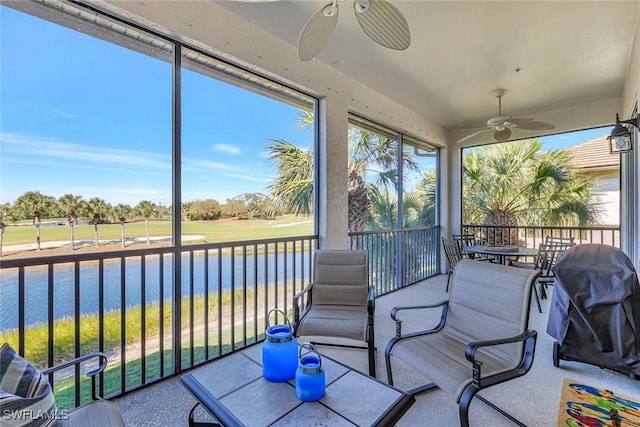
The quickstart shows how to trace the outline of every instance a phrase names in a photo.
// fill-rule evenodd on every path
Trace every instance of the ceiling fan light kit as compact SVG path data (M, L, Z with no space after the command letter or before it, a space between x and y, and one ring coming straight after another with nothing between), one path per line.
M403 50L408 48L411 40L409 27L406 20L400 11L390 3L384 0L349 0L353 2L354 12L357 22L365 34L375 42L384 47L397 50ZM332 35L337 24L339 12L339 1L345 0L333 0L332 2L324 6L313 15L305 24L299 36L297 46L298 56L301 61L308 61L317 55L328 42Z
M498 89L493 92L494 96L498 98L498 116L488 119L486 125L480 125L467 129L461 131L467 131L480 128L483 128L468 135L458 141L459 143L472 138L488 131L493 131L494 140L498 142L505 142L511 139L512 129L516 128L526 130L553 130L555 126L546 122L536 121L532 118L514 117L503 115L501 103L502 96L506 93L506 89Z

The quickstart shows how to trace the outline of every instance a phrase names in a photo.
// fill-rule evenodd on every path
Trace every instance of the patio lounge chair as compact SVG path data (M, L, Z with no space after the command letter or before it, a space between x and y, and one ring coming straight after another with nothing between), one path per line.
M521 269L492 263L461 260L455 268L451 285L449 300L431 305L393 308L390 315L396 323L396 336L389 341L385 351L385 358L389 385L393 385L391 357L401 360L430 379L431 383L412 389L407 393L414 394L438 387L453 396L459 405L460 425L469 426L468 410L474 396L518 424L523 425L513 417L477 393L481 390L526 374L532 366L537 334L536 330L528 330L529 309L532 285L540 273L536 270ZM442 310L439 324L433 329L402 334L400 316L401 311L438 308Z
M23 419L38 413L39 419L30 421L29 426L46 425L56 425L56 417L60 422L61 427L124 427L124 422L118 409L117 405L98 396L96 388L96 377L103 372L107 364L107 358L103 353L95 352L80 357L40 371L16 353L6 342L0 349L0 383L3 387L0 391L0 401L3 414L16 413L15 417L3 418L3 426L21 425L29 419ZM99 366L86 374L91 380L92 401L67 412L59 412L57 408L49 380L54 372L71 367L95 358L99 359Z
M319 344L368 349L369 375L375 377L374 317L375 299L375 290L369 283L368 251L342 250L317 250L314 255L313 280L300 292L294 296L293 304L294 310L294 335L299 336L326 337L337 338L366 342L366 347L328 343L317 343Z

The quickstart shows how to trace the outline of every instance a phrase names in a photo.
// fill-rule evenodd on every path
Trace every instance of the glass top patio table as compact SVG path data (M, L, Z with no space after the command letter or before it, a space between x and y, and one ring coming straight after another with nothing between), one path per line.
M296 425L359 426L384 426L393 425L399 420L415 401L414 397L358 371L350 368L321 354L326 383L325 396L317 402L302 402L296 397L295 379L278 383L265 380L262 375L262 344L256 344L242 351L225 356L181 377L182 383L203 407L223 426L246 426L250 427Z
M474 246L467 246L463 248L464 252L471 253L489 255L495 256L498 263L505 264L508 258L513 258L517 259L523 256L533 256L537 255L538 251L537 249L514 246L492 246L476 245Z

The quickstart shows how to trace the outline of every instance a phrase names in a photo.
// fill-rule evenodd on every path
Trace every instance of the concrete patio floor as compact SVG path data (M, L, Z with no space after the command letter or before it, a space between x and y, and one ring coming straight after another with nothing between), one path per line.
M550 300L542 300L543 313L539 314L534 301L531 306L530 327L538 331L538 339L533 367L527 375L484 391L482 395L509 412L528 426L555 426L563 378L570 378L597 387L603 387L640 401L640 382L623 375L579 362L560 361L560 368L555 368L552 363L552 348L554 340L545 332ZM188 414L195 402L177 376L113 400L120 408L127 426L188 426ZM395 324L388 315L394 306L436 303L448 297L445 292L446 276L442 275L376 299L375 335L377 351L377 377L386 383L386 370L384 362L384 349L388 341L395 333ZM459 426L458 407L453 398L441 390L435 390L416 396L416 402L398 423L397 426ZM319 347L322 353L363 372L368 372L367 354L365 350ZM476 399L471 406L470 414L471 424L478 426L513 426L510 421ZM413 369L396 362L393 366L395 384L398 388L408 389L424 382ZM422 329L432 326L440 316L435 312L428 316L406 316L407 320L403 324L403 331ZM199 407L195 414L198 421L206 421L212 418Z

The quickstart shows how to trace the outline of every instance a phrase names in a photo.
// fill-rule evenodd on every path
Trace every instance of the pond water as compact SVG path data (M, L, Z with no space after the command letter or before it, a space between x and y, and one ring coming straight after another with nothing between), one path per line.
M181 293L184 298L190 295L191 263L193 266L193 295L203 295L206 286L210 294L230 289L233 281L234 289L250 288L284 283L300 285L304 280L308 281L310 276L308 254L304 254L304 261L300 254L286 254L250 255L245 258L241 255L226 255L208 258L208 280L205 284L205 267L204 256L195 254L192 264L185 255L182 260ZM142 267L140 257L127 258L124 266L119 260L105 260L103 272L104 281L103 306L105 311L120 309L123 295L125 307L141 306L143 293L146 304L158 302L161 295L166 300L171 300L173 293L173 266L171 256L166 256L161 266L159 254L144 258L144 285L142 281ZM72 264L56 265L53 276L53 297L54 319L73 315L75 310L75 275L79 276L79 302L81 314L97 313L100 307L99 272L97 262L84 262L76 272ZM47 322L49 301L48 270L42 267L25 268L25 326ZM17 269L0 270L0 330L12 329L18 327L18 284ZM124 280L121 284L121 273L124 268ZM162 277L162 290L160 285Z

